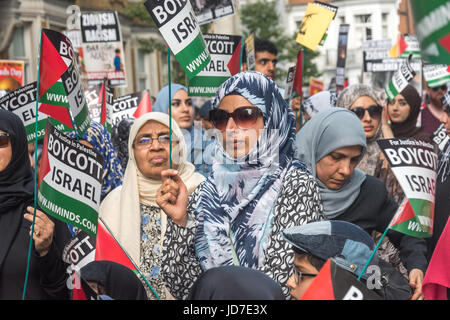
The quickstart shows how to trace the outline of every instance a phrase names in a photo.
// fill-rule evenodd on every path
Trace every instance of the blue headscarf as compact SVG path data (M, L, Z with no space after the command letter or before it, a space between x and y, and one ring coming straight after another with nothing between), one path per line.
M122 184L123 170L118 158L118 156L113 146L109 132L99 123L92 120L90 126L80 139L85 140L93 145L94 149L101 154L104 160L103 173L103 181L101 195L101 201L106 197L109 192ZM67 132L70 138L75 138L76 136L75 131Z
M204 141L203 139L204 133L201 127L195 127L194 122L189 128L181 130L183 134L186 144L186 159L190 162L195 165L196 171L207 177L211 170L212 154L211 149L207 146L213 141ZM154 105L152 108L153 111L161 112L167 114L169 113L169 108L171 101L176 93L181 90L189 91L186 87L179 84L170 84L171 92L171 96L169 100L169 85L162 88L158 94ZM193 107L195 117L195 107Z
M195 213L198 224L195 240L196 251L203 270L218 266L238 264L250 268L258 268L264 264L264 255L273 220L275 205L286 173L295 168L307 169L301 162L293 159L293 145L295 137L295 119L293 113L284 100L274 82L258 72L247 71L233 76L219 87L214 103L215 109L226 95L241 95L262 111L264 122L264 127L257 143L246 156L235 160L227 154L220 142L216 138L213 167L212 172L203 185L196 207Z
M180 90L184 90L188 93L188 89L186 87L179 84L172 84L170 85L171 91L171 96L169 100L169 85L166 86L161 89L156 98L155 104L152 107L152 111L162 112L163 113L168 114L169 108L171 101L176 93Z

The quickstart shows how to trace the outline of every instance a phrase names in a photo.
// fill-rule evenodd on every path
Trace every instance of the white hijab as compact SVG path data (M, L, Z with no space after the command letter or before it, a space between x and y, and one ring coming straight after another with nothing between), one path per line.
M100 215L111 230L113 234L131 257L135 263L140 264L140 239L141 217L140 204L152 206L158 206L156 203L156 192L161 185L162 181L147 178L142 174L137 166L134 156L133 142L138 132L144 124L151 120L157 121L169 128L169 115L158 112L150 112L138 118L131 127L128 141L129 159L123 179L123 185L112 191L104 200L100 206ZM195 166L186 161L186 144L182 133L176 122L172 118L172 133L179 142L177 146L172 151L172 159L173 163L180 162L177 169L181 178L186 185L189 194L193 192L198 185L205 179L201 174L194 172ZM167 215L160 209L161 219L161 245L166 229Z

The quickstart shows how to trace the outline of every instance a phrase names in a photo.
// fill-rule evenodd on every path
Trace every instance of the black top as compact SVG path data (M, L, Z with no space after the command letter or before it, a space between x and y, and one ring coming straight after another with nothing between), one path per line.
M68 265L63 262L62 257L62 251L66 242L70 239L70 233L66 224L62 222L49 217L55 223L54 238L49 251L45 256L39 257L38 253L34 250L34 242L33 245L30 260L30 267L25 300L70 299L70 292L66 283L69 275L66 271ZM29 232L31 223L23 218L15 236L10 244L7 252L0 269L0 300L18 300L22 298L25 279L30 237ZM30 206L34 205L31 201Z
M341 220L356 224L370 234L375 230L383 234L388 226L398 207L397 203L388 197L386 188L383 181L372 176L367 175L365 180L361 186L360 194L351 206L343 213L333 220ZM416 268L420 269L425 273L427 266L427 249L426 240L409 236L393 230L389 230L386 235L389 239L400 252L400 258L409 271Z
M10 111L0 110L0 130L9 134L10 138L11 159L8 164L0 173L0 299L21 299L25 280L30 237L29 233L31 223L22 217L26 212L26 206L33 206L34 194L34 185L33 172L30 165L25 128L20 118ZM67 226L63 222L55 221L54 239L49 251L44 257L39 257L34 250L34 244L31 245L33 250L30 260L30 268L25 299L62 299L69 298L69 292L66 283L67 276L66 266L62 260L61 250L70 236Z

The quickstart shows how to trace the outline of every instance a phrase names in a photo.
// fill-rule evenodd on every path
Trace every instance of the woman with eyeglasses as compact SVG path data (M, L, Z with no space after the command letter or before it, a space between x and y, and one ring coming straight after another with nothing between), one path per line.
M206 270L221 266L237 265L262 271L282 286L285 297L290 297L286 283L290 275L294 255L292 249L281 239L280 232L286 227L300 225L321 219L322 207L317 185L303 163L294 159L295 118L292 111L284 100L274 82L258 72L249 71L238 74L225 81L218 89L209 117L217 131L212 174L188 197L184 184L173 170L162 171L163 184L158 193L157 202L169 217L166 235L164 241L164 276L171 292L177 299L186 299L193 282Z
M169 99L169 85L162 88L158 94L152 110L168 114L169 112L169 106L171 106L171 115L180 128L186 143L186 156L188 161L195 165L196 171L200 173L206 177L210 174L212 165L212 149L210 145L213 142L209 139L205 139L203 130L200 123L196 125L194 121L195 117L195 109L191 97L188 96L188 88L179 84L170 84L171 96Z
M29 157L25 128L20 118L10 111L0 110L0 300L18 300L22 298L25 280L31 231L34 211L34 179ZM37 208L36 213L33 237L33 245L30 257L30 266L25 297L26 300L42 300L69 299L69 291L66 284L68 276L66 272L67 265L62 261L62 249L70 238L70 234L65 224L48 216Z
M375 171L380 161L380 157L381 151L376 141L383 138L389 128L386 123L381 122L383 109L375 92L371 87L363 84L354 84L344 89L340 94L337 101L336 106L348 109L355 113L362 123L367 145L365 154L359 163L357 167L369 175L375 175Z
M172 135L170 135L170 119L168 115L158 112L150 112L136 119L130 130L128 145L129 158L125 172L122 186L115 189L105 198L100 207L100 215L115 236L146 277L160 299L173 299L167 291L161 273L161 266L163 257L162 246L162 241L166 232L167 218L156 201L157 191L162 185L161 172L169 168L172 162L172 168L177 171L180 178L186 185L188 195L205 179L201 174L194 172L194 166L186 160L186 146L183 135L175 121L171 118ZM145 285L149 299L157 299L151 290Z
M356 224L370 234L374 231L383 233L388 226L398 207L397 203L387 196L386 188L384 182L377 178L366 174L356 166L362 158L366 150L366 135L361 122L352 111L341 108L331 108L315 115L298 133L296 139L296 157L307 164L318 183L324 208L324 216L330 220L341 220ZM396 231L390 230L386 234L400 253L400 258L407 269L410 285L414 292L411 298L413 300L422 298L421 285L427 265L425 240L405 235Z

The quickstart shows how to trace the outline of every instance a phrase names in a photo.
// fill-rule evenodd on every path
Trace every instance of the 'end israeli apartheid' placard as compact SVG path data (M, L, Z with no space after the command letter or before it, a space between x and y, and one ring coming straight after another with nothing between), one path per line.
M197 21L189 1L185 0L147 0L144 4L162 35L165 40L187 75L190 80L207 66L211 59Z
M403 190L420 224L412 224L408 225L415 230L409 230L409 234L414 233L414 236L421 237L429 237L432 231L434 214L435 191L436 171L438 158L434 150L433 145L420 140L410 139L385 139L377 141L387 160L395 176Z
M104 160L99 153L68 137L59 131L48 122L46 129L39 179L38 202L43 211L64 222L79 228L85 231L92 236L96 236L98 220L98 211L100 203Z

